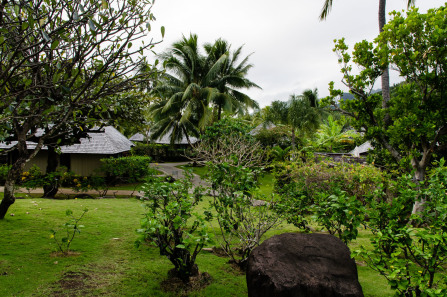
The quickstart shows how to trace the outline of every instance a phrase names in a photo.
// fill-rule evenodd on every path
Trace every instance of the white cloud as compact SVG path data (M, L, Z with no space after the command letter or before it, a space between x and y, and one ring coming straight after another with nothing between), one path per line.
M372 40L378 33L378 0L334 0L333 8L326 21L320 22L318 18L325 0L279 0L274 2L265 0L157 0L152 11L158 20L152 25L154 33L162 25L167 28L164 42L153 49L160 53L184 35L198 34L200 44L211 43L218 38L226 39L234 48L244 45L244 55L253 53L249 60L254 66L249 73L248 77L263 88L263 90L248 89L247 94L264 106L275 100L285 100L293 93L300 93L306 89L318 88L320 97L328 95L328 83L333 80L341 88L339 68L336 55L332 51L334 39L344 37L350 45L363 39ZM442 6L445 2L438 0L415 1L422 12L430 8ZM394 1L388 0L387 11L406 9L406 0Z

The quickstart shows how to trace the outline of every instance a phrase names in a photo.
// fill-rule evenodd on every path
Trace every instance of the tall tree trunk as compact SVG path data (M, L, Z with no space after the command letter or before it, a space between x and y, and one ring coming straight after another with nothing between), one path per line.
M218 110L218 121L222 120L221 119L221 115L222 107L219 103Z
M388 103L390 100L390 87L389 70L388 66L384 70L381 77L382 91L382 108L385 109L388 107ZM386 23L386 0L380 0L379 3L379 10L378 14L379 26L379 32L383 32L383 28ZM384 119L385 125L389 126L391 124L390 121L390 117L388 113L386 113Z
M52 173L55 172L59 164L59 156L53 146L48 146L48 154L47 161L46 174ZM59 181L55 180L54 181L50 181L50 184L44 185L43 188L44 192L43 197L52 198L54 198L58 191L58 182Z
M15 182L19 179L27 161L27 157L28 153L27 152L26 141L18 141L17 147L18 151L18 159L14 162L9 171L5 182L4 191L4 197L0 204L0 219L4 219L5 216L10 206L15 203L15 198L14 194L15 190Z
M423 156L423 161L419 162L416 158L413 158L411 162L412 166L415 170L413 178L415 183L419 184L419 183L424 181L425 177L426 167L427 162L424 160L428 160L427 156ZM423 197L419 200L414 202L412 212L412 214L416 214L421 212L423 209L426 201Z

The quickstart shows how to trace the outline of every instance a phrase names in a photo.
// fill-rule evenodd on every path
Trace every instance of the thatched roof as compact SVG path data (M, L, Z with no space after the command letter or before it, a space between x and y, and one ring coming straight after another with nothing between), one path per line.
M61 152L64 153L89 154L116 154L129 151L134 144L112 126L108 126L94 132L88 132L89 137L80 139L80 143L61 147ZM0 141L0 149L7 149L12 147L18 142L13 140L10 144L2 143ZM28 149L34 149L37 144L33 142L27 142ZM44 146L41 150L45 150L48 148Z
M151 133L148 131L145 135L141 133L137 133L130 137L129 140L137 142L143 142L150 138ZM161 144L171 144L171 133L167 133L166 135L155 140L151 140L150 142L152 143ZM188 144L187 138L183 137L180 141L175 141L174 144L180 144L184 145ZM189 139L191 143L192 144L196 143L199 139L195 137L190 136Z

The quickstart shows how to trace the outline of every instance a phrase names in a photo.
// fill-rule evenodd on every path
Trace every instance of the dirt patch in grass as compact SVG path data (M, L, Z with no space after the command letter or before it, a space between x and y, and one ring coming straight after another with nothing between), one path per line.
M73 296L91 296L107 292L107 288L121 278L121 273L116 271L116 267L105 265L88 265L81 271L67 271L62 276L54 285L50 295L58 297Z
M189 283L185 283L179 278L171 275L168 279L164 280L161 284L161 289L166 292L173 292L177 296L185 297L191 292L200 290L212 283L212 277L206 272L200 273L196 276L190 277Z
M77 271L68 271L63 274L61 279L57 283L59 287L54 289L51 295L56 297L75 296L88 296L88 292L92 287L88 284L91 277L87 274L83 272Z

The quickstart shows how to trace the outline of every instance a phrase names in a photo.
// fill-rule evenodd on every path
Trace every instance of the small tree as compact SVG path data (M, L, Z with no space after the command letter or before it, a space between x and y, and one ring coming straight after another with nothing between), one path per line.
M236 121L226 119L216 123L207 129L201 140L193 149L196 155L193 159L207 162L209 169L206 179L211 183L211 194L213 198L208 218L211 220L213 211L217 212L216 219L218 223L221 237L220 245L233 262L244 268L250 254L255 247L260 244L262 236L279 222L279 216L271 211L276 203L273 198L268 202L259 203L258 196L254 194L258 187L258 178L261 173L261 166L264 158L261 146L251 135L247 134L248 128Z
M142 200L146 202L146 207L148 211L142 221L141 228L137 231L142 234L142 238L138 243L145 239L158 247L160 251L160 255L165 255L171 262L175 266L173 270L175 275L186 283L189 282L190 276L196 276L200 273L196 264L195 265L196 258L202 249L210 240L205 223L204 218L197 214L193 214L194 208L201 199L202 195L200 187L195 189L193 195L189 195L189 192L192 188L192 174L186 171L186 178L178 180L174 183L170 183L154 179L143 186L143 190L145 194Z
M403 177L398 180L399 196L392 201L385 201L376 196L366 213L372 218L368 224L376 235L371 239L373 246L373 251L363 248L359 253L365 260L370 267L377 271L387 279L392 289L397 290L400 296L410 297L417 296L445 296L447 292L445 269L447 262L447 226L446 221L447 217L446 188L447 170L443 158L438 166L430 174L424 190L412 183L409 177ZM423 195L426 201L426 206L420 213L412 215L412 219L424 225L422 228L413 228L407 223L410 218L411 204L417 197Z
M447 123L444 115L447 113L447 106L445 98L447 82L447 47L446 22L447 8L444 6L437 9L431 9L425 14L418 13L417 9L410 10L405 17L401 12L392 12L393 19L383 27L383 32L375 39L374 43L363 41L355 45L352 58L343 39L337 41L334 50L339 56L339 61L342 65L343 82L355 96L354 100L341 101L339 106L336 101L343 92L333 89L333 83L330 84L330 94L329 101L335 108L352 117L355 128L364 132L367 139L373 140L376 149L384 148L407 172L414 171L414 180L423 181L427 170L433 157L437 154L445 153L447 136ZM399 86L388 103L383 106L380 95L372 92L373 85L388 65L397 70L406 81ZM351 59L362 70L356 75L352 73ZM420 203L415 203L414 212L418 212Z
M144 62L144 50L152 48L155 43L151 42L142 43L137 49L132 45L147 36L149 24L154 18L151 12L152 1L148 0L60 1L40 0L34 1L14 0L0 2L0 97L0 140L16 141L13 148L17 157L12 165L5 183L4 197L0 205L0 219L4 218L8 209L15 201L14 186L27 162L35 156L44 145L60 146L66 135L76 136L79 131L83 131L126 111L128 100L120 100L120 93L134 89L139 83L153 80L157 70L134 74ZM32 141L37 144L30 148L26 141Z
M212 192L213 200L211 201L212 211L218 212L215 217L218 223L221 237L220 245L233 262L237 264L240 268L245 269L249 255L253 249L261 243L262 236L280 222L280 216L272 211L276 206L276 202L273 197L269 200L265 196L254 194L258 187L258 183L257 178L260 174L259 169L248 168L232 163L221 163L219 164L208 162L209 172L207 179L212 185ZM265 200L257 200L261 198Z

